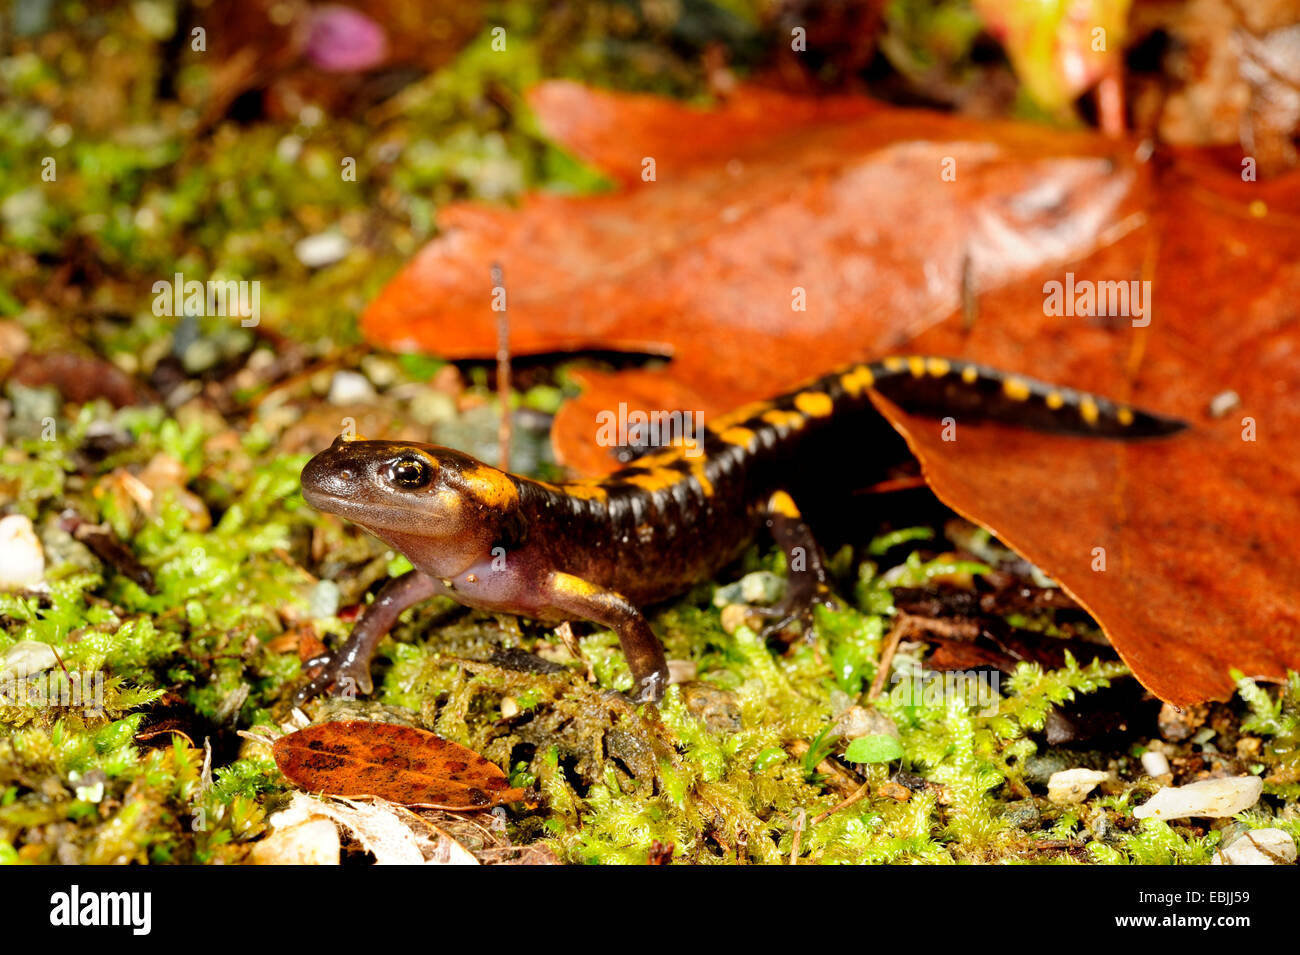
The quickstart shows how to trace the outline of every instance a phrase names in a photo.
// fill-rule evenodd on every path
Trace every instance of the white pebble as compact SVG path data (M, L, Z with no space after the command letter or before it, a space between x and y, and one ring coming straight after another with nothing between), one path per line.
M1108 778L1107 773L1084 768L1076 768L1052 773L1048 783L1048 800L1056 804L1075 804L1082 803L1093 789Z
M1174 819L1192 817L1205 817L1220 818L1233 816L1248 809L1258 801L1263 789L1263 780L1255 775L1205 780L1180 787L1167 787L1160 790L1148 801L1134 810L1135 818Z
M1170 773L1171 769L1168 759L1164 754L1153 750L1148 750L1141 755L1141 763L1145 772L1149 775L1155 777Z
M335 582L327 580L320 580L310 593L308 613L314 619L320 619L332 617L337 614L340 603L340 590Z
M376 395L374 388L364 375L353 371L339 370L332 376L329 390L328 401L335 405L345 405L365 403L374 399Z
M855 705L850 707L840 716L835 725L835 730L842 736L851 740L866 736L887 735L899 740L900 734L894 721L886 715L873 708L870 709Z
M39 641L29 640L21 640L9 648L0 659L0 674L6 677L21 679L50 669L57 665L58 659L50 645Z
M44 552L30 520L24 515L11 515L0 519L0 589L26 589L42 584L45 566Z
M1264 865L1287 864L1294 862L1297 857L1296 845L1290 834L1280 829L1268 828L1245 832L1218 851L1210 864L1215 865Z
M347 237L338 232L330 231L306 237L298 241L294 247L295 257L303 264L311 268L320 268L342 260L350 250L351 244Z

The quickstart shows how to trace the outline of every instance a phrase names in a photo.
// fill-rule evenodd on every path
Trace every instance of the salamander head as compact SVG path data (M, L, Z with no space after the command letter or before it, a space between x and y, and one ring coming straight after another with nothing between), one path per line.
M439 446L382 440L346 440L340 437L326 450L311 458L300 475L305 500L318 510L338 514L359 525L404 553L418 569L438 577L454 576L482 559L518 525L519 487L509 475L460 452Z

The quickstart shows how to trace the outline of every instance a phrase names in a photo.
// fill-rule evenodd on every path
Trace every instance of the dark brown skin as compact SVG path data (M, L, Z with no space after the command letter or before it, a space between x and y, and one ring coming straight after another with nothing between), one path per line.
M983 418L1063 433L1122 439L1152 437L1176 432L1184 424L1089 395L955 360L909 356L850 366L770 401L752 404L707 424L701 448L680 444L654 451L606 478L550 484L506 473L450 448L401 442L340 439L309 462L302 472L303 495L312 506L350 519L404 554L416 569L386 583L338 654L311 661L323 669L296 697L300 702L326 690L371 689L370 660L378 643L406 608L439 593L467 606L528 616L546 622L588 620L617 632L634 679L636 700L659 700L667 684L667 667L662 647L638 608L683 592L728 565L766 528L785 553L792 576L779 627L828 597L820 552L795 503L795 495L821 485L804 474L834 458L837 449L880 424L867 392L875 390L912 412L965 419Z

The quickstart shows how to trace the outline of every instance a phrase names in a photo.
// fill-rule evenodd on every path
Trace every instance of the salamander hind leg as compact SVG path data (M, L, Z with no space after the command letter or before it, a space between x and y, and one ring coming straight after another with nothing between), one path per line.
M656 702L662 698L668 682L668 667L662 646L639 610L622 595L570 574L555 571L548 577L545 585L547 602L553 608L573 617L587 620L611 628L617 635L634 680L632 695L637 702Z
M765 522L775 542L785 555L788 571L787 593L778 605L765 613L778 618L776 622L765 629L764 636L778 632L796 621L804 622L805 632L810 628L813 608L818 602L833 607L833 598L829 587L820 549L793 500L786 491L777 491L770 496L765 506Z

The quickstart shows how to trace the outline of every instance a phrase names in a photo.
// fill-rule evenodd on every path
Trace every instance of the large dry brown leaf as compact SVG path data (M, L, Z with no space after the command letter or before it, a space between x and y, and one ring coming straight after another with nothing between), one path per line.
M919 111L890 109L858 96L814 100L749 89L708 113L656 97L619 95L555 81L529 96L544 126L568 147L612 174L624 187L618 194L577 198L530 196L518 211L463 203L442 211L442 231L373 302L362 319L368 339L396 350L422 349L450 358L491 356L497 339L488 274L492 261L504 264L514 352L524 354L596 348L671 355L656 401L716 415L741 402L793 386L839 362L868 357L900 345L960 305L963 269L977 289L992 289L1046 264L1083 256L1126 224L1139 171L1129 148L1083 134L1065 135L1026 125L981 123ZM618 461L594 445L596 413L644 392L650 373L591 374L582 397L562 407L552 436L560 459L586 474L610 471ZM795 287L807 292L807 311L791 310ZM655 181L642 181L644 159L655 159ZM956 181L942 179L948 159L955 163Z
M507 777L497 766L471 750L418 728L368 721L339 721L315 725L276 739L272 752L283 775L302 789L338 796L376 796L398 804L453 810L477 810L523 799L523 790L510 787Z
M625 187L620 194L585 199L534 198L516 212L458 206L443 220L446 229L376 301L366 316L366 332L382 345L420 347L454 357L491 355L495 340L484 275L492 259L508 268L513 342L523 352L585 347L639 349L673 356L664 370L587 377L588 391L557 419L556 441L565 458L595 472L612 464L593 449L594 412L638 394L644 407L695 407L708 414L782 389L844 361L905 350L961 356L1132 401L1191 421L1192 431L1163 442L1116 444L961 424L956 442L943 442L936 425L880 403L920 456L937 495L1038 563L1091 609L1140 680L1169 702L1190 703L1231 693L1230 667L1268 679L1300 664L1300 217L1300 180L1250 184L1184 154L1138 164L1129 147L1012 126L978 126L950 117L882 109L851 100L809 102L750 91L706 117L679 105L549 83L535 97L541 117L577 151L614 172ZM1152 280L1155 312L1151 325L1045 315L1043 282L1064 279L1067 270L1088 281ZM980 292L978 317L968 330L958 308L964 261ZM1241 395L1241 408L1218 420L1207 413L1213 398L1230 389ZM808 313L789 311L793 286L808 290ZM657 182L639 179L644 156L657 157ZM938 177L944 156L957 157L957 182Z
M1160 177L1148 226L1071 268L1078 276L1099 279L1136 274L1151 263L1155 312L1150 328L1102 327L1083 319L1046 316L1040 280L994 293L980 304L990 319L964 335L955 318L915 339L914 350L957 354L1116 395L1130 389L1133 399L1191 421L1193 430L1170 440L1129 444L1062 438L991 427L960 427L956 442L944 442L935 422L902 414L883 400L877 402L906 436L940 499L988 528L1055 577L1100 621L1116 648L1144 684L1165 701L1186 705L1231 694L1230 669L1275 680L1300 663L1300 176L1264 185L1185 162ZM1240 396L1241 406L1217 420L1208 413L1212 399L1230 389ZM1105 571L1093 570L1097 548L1104 548Z

